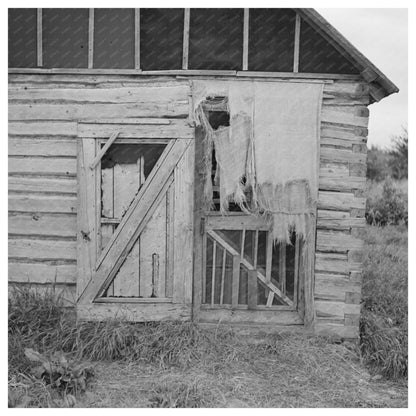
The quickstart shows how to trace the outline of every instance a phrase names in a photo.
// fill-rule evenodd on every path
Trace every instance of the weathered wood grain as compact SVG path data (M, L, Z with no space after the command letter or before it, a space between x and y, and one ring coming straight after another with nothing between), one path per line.
M319 191L318 202L318 209L331 210L343 210L348 211L354 208L357 209L365 209L366 202L366 198L359 197L355 197L353 193L335 192L323 191Z
M77 201L76 196L62 196L40 195L10 194L8 201L8 209L10 212L43 213L76 213Z
M15 139L10 139L8 143L8 152L9 156L33 156L56 157L76 157L77 153L77 145L75 140L57 139L22 138L17 138Z
M9 135L18 136L39 136L43 137L48 136L58 136L75 137L77 134L77 122L69 122L67 121L63 122L54 120L49 122L45 121L9 121L8 126L8 131Z
M77 191L77 179L67 177L57 178L49 178L27 177L9 177L8 182L9 188L9 192L16 192L26 194L34 193L51 194L76 195Z
M77 260L76 251L76 241L68 240L52 240L30 239L18 238L18 239L9 239L9 258L41 259L48 260Z
M363 246L362 240L354 237L350 234L342 231L335 231L317 230L317 240L316 247L318 251L323 251L346 252L350 250L361 250Z
M51 283L66 284L75 284L77 279L77 269L75 264L55 264L57 265L42 263L31 263L12 261L8 264L9 282L41 284Z
M76 169L77 163L76 158L49 158L19 157L9 157L9 173L22 175L26 174L37 175L47 174L49 175L76 176Z

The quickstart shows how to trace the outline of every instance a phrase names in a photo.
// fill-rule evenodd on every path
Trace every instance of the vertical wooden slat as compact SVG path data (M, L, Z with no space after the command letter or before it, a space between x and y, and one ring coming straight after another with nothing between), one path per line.
M189 38L190 16L190 9L185 7L184 12L184 22L183 43L183 56L182 69L188 69L189 47Z
M244 258L245 243L246 231L244 227L242 231L241 244L241 262Z
M89 23L88 44L88 68L93 68L93 59L94 31L94 8L90 8L89 11Z
M215 298L214 300L215 294L215 286L216 258L216 241L214 241L213 244L213 248L212 267L211 286L211 305L215 305L214 304Z
M257 271L255 270L249 270L248 273L248 309L255 309L257 306Z
M157 253L153 253L152 256L152 293L151 297L159 297L159 256Z
M220 300L220 304L223 304L224 294L225 275L226 267L226 258L227 252L224 247L223 250L223 257L222 261L221 278L221 283Z
M294 302L294 306L297 307L298 297L298 289L299 269L299 254L300 244L299 239L300 238L296 237L295 246L295 253L294 274L294 296L293 300Z
M266 254L266 282L270 282L271 280L272 257L273 251L273 241L272 234L270 231L267 233Z
M297 73L299 70L299 54L300 34L300 29L301 21L300 16L297 12L296 14L295 29L294 51L293 72Z
M236 306L238 305L239 293L239 288L240 266L240 256L236 255L233 256L232 277L232 306Z
M284 295L286 295L286 246L284 243L280 243L279 246L279 279L281 287L281 290Z
M42 68L43 64L43 52L42 21L42 9L38 7L37 12L37 66Z
M173 290L174 262L174 209L175 211L174 202L174 187L175 186L171 185L168 190L166 196L166 211L167 215L166 226L166 239L167 237L166 246L167 247L166 254L166 265L167 269L166 273L165 292L165 297L172 298ZM145 177L141 175L142 178Z
M140 69L140 9L136 7L135 12L135 69Z
M257 228L254 234L254 248L253 263L254 269L257 269L258 253L258 245L259 231Z
M273 303L274 297L274 293L271 291L269 291L269 292L266 304L267 307L271 307Z
M202 294L201 299L202 297L202 302L200 303L207 303L206 294L206 266L207 252L206 254L207 246L207 236L205 232L202 238L202 266L203 264L201 276L202 286L201 290Z
M244 12L244 16L243 37L243 68L242 66L243 71L248 70L248 56L249 36L249 9L245 7Z

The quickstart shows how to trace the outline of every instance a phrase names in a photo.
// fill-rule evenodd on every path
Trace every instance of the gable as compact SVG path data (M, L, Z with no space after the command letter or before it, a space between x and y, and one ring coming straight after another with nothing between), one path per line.
M236 75L240 71L271 73L327 74L360 76L370 83L370 94L377 101L390 94L398 91L397 87L314 10L310 9L88 9L15 9L9 9L9 68L64 69L78 68L106 70L129 70L134 72L177 70L230 71L229 75ZM25 31L20 30L24 23Z

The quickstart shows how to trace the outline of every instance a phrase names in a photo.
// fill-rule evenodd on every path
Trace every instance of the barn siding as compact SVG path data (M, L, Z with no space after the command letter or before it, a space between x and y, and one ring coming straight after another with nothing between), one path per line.
M9 75L9 221L10 249L9 281L16 283L31 282L41 286L51 282L74 293L76 280L76 199L77 195L76 152L77 120L124 118L152 118L156 124L139 126L145 137L171 137L173 131L180 131L184 137L190 132L185 120L189 115L189 82L170 78L140 78L132 76L48 75ZM325 83L321 119L321 136L315 272L315 327L317 332L352 337L358 336L362 266L360 252L362 245L358 231L364 226L365 203L366 149L369 95L368 87L364 82L340 81Z

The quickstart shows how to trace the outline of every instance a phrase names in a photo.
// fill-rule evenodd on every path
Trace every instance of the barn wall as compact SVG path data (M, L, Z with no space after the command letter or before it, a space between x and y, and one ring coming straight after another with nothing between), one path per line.
M365 225L365 198L367 137L369 93L367 85L361 83L336 81L325 85L321 122L320 168L319 177L319 192L315 268L315 307L316 313L315 328L317 333L337 335L343 337L358 337L362 270L362 242L360 238L360 231Z
M74 303L77 272L76 259L77 155L77 121L88 119L143 118L164 119L161 125L139 125L138 129L143 137L174 137L180 131L190 131L187 125L189 85L187 81L171 81L165 78L154 81L139 79L127 76L39 75L9 75L9 283L27 283L43 289L54 281L58 292L64 291L64 297Z
M73 301L76 281L76 204L77 200L76 155L77 120L123 118L161 118L171 120L171 127L165 124L140 127L144 137L172 137L173 131L186 127L189 110L189 84L187 80L163 79L150 80L131 76L45 75L9 75L9 278L9 282L43 285L54 281L59 289L65 289L66 297ZM365 224L365 209L366 145L369 96L367 84L350 81L331 81L325 84L321 122L320 171L315 268L315 328L318 333L329 333L355 338L358 334L362 268L360 230Z

